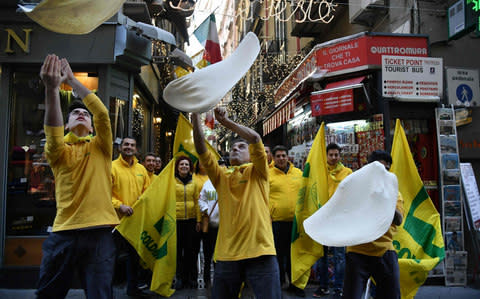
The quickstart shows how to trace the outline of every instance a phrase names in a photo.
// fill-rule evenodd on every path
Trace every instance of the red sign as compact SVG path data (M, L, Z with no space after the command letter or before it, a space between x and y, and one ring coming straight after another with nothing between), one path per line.
M275 104L279 103L281 100L290 94L290 92L297 88L300 84L312 74L316 71L317 65L315 51L311 51L303 61L299 64L295 70L286 77L275 92Z
M264 136L268 134L285 123L292 118L293 118L295 110L295 101L296 100L292 99L285 105L279 110L277 111L266 120L263 123L263 134Z
M342 40L336 43L329 42L325 44L317 45L317 65L322 69L327 69L329 73L342 70L352 69L358 67L364 66L368 67L373 66L381 66L382 62L381 59L383 55L428 57L428 45L426 37L412 36L400 36L360 35L362 36L352 38L348 40Z
M394 35L385 35L362 33L316 45L313 49L289 76L283 81L275 92L274 98L276 104L282 101L300 85L304 81L318 70L328 70L327 76L335 75L335 72L347 73L360 69L366 69L372 67L380 67L382 63L381 59L383 55L428 57L428 45L426 37L416 36Z
M314 94L310 95L312 116L319 116L324 115L335 114L345 112L349 112L354 110L353 99L353 89L347 89L338 91L327 92L320 94Z

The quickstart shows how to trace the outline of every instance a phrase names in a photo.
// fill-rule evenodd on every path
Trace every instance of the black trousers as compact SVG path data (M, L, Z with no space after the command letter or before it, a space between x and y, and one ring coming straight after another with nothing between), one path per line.
M369 256L352 252L346 253L346 266L343 298L352 299L359 299L364 291L369 277L372 276L376 284L376 299L400 299L400 290L398 258L395 251L389 250L381 257Z
M285 273L291 282L291 257L290 253L291 243L292 227L293 223L290 221L273 221L272 226L275 246L279 267L280 278L280 282L282 285L285 281Z
M204 281L207 283L211 281L211 262L213 257L218 231L218 227L209 226L208 232L203 234L202 238L203 242L204 258Z
M199 242L199 235L196 229L196 219L190 219L186 220L177 220L177 277L182 280L182 284L188 287L192 287L195 283L198 275L197 268L197 247L196 243Z
M61 298L65 298L70 288L75 271L78 271L81 282L87 298L113 298L112 285L115 256L115 247L112 236L111 228L97 228L86 230L73 230L50 233L49 237L45 241L42 246L43 255L40 270L37 294L37 298L46 298L50 299Z

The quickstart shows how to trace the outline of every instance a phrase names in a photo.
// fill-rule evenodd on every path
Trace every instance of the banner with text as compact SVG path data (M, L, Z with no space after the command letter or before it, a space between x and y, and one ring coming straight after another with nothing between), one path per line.
M382 59L382 93L384 97L403 97L410 98L435 97L441 97L443 92L443 58L410 57L402 56L383 56Z

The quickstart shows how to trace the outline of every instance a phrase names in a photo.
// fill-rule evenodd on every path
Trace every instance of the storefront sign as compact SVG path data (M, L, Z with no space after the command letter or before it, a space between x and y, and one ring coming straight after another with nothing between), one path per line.
M426 37L410 36L399 36L361 35L361 36L345 41L340 40L332 45L318 46L317 55L318 66L323 69L327 69L329 73L336 72L343 70L351 70L359 67L368 68L381 65L381 57L384 55L409 56L425 57L428 56L428 46Z
M443 62L442 58L429 58L417 57L395 56L383 56L382 61L382 78L383 84L382 88L384 97L402 97L409 98L432 97L441 97L443 90Z
M308 78L318 74L317 80L324 76L328 77L345 73L371 68L379 68L382 63L382 56L386 55L428 57L428 46L427 37L421 36L389 35L385 35L362 33L350 36L330 41L316 46L289 76L283 81L275 92L274 98L277 105L284 100L303 82Z
M23 40L12 28L5 28L4 30L6 33L6 46L4 50L5 53L10 54L14 54L15 52L14 48L12 48L12 45L15 44L25 53L29 53L30 51L30 34L33 29L31 28L22 28L23 34L24 32L24 36Z
M353 99L353 89L349 88L350 89L346 89L335 91L322 93L312 94L310 97L311 102L312 116L317 116L349 112L354 110Z
M311 51L307 56L287 78L286 77L275 92L275 104L280 103L284 99L305 80L316 72L317 66L315 51Z
M294 117L295 107L295 99L292 99L280 109L270 116L267 120L263 122L263 134L264 136L268 134L285 123L289 120Z
M448 103L458 106L464 106L468 107L472 106L476 106L480 104L479 70L477 69L450 68L446 68L446 81L448 92Z

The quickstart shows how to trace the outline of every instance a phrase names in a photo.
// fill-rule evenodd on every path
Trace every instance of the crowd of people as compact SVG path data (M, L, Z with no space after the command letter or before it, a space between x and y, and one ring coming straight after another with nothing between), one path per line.
M233 142L229 155L229 168L224 160L219 160L207 149L199 115L192 112L193 136L199 162L194 163L188 156L177 156L175 162L176 204L177 253L175 289L197 288L198 275L197 260L202 242L204 257L203 280L212 293L212 299L237 298L245 282L249 284L258 299L281 298L282 287L304 298L305 292L291 283L291 258L290 247L297 195L302 183L302 172L289 161L287 147L278 144L272 148L264 145L258 133L231 120L225 109L215 108L215 118L220 124L238 135L238 139ZM120 144L119 157L112 162L112 136L108 111L100 99L75 78L67 61L54 55L47 55L40 73L45 88L45 112L46 155L55 175L57 212L52 231L43 246L43 255L37 294L38 298L64 298L70 288L74 272L77 271L88 298L112 298L112 281L116 248L121 248L127 252L127 295L146 296L140 284L145 282L137 252L114 228L123 217L131 217L135 212L133 205L147 188L161 169L162 160L153 153L144 154L142 166L137 158L136 140L126 136ZM325 253L315 266L320 284L313 296L320 297L329 294L328 258L332 255L334 268L333 293L346 298L360 298L368 278L372 274L377 284L377 298L400 298L398 261L392 246L392 235L397 225L401 224L403 212L401 196L399 196L395 218L388 232L374 242L346 248L325 247ZM340 163L341 149L336 143L327 146L328 196L332 196L341 181L353 171ZM58 93L61 83L69 84L83 100L72 102L65 127ZM379 161L388 169L392 161L388 152L376 151L371 156L370 162ZM213 282L210 275L212 258L215 260ZM64 127L70 132L64 136Z

